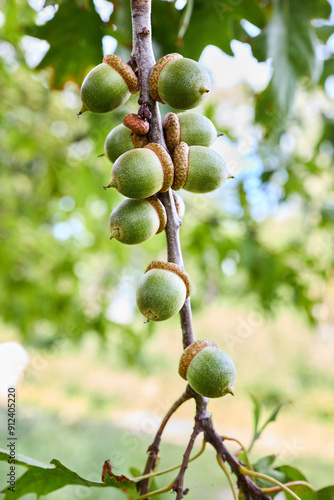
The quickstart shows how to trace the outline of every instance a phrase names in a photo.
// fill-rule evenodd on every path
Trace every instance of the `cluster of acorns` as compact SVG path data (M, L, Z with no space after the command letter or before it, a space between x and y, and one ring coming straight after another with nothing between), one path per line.
M174 191L182 189L196 193L208 193L220 187L230 176L223 158L210 147L219 135L211 121L198 113L186 112L177 114L169 113L164 117L163 126L168 152L161 145L151 142L149 136L151 114L148 107L142 106L138 114L125 115L122 124L114 128L108 135L105 142L104 154L113 163L110 184L104 188L114 187L120 193L128 198L120 203L111 213L109 223L112 238L126 244L139 244L165 229L167 220L165 208L156 194L165 192L172 188L177 211L181 219L185 209L182 200ZM169 54L160 59L153 68L149 80L151 97L155 100L179 110L189 110L199 105L210 90L210 79L206 71L196 62L176 54ZM137 291L137 304L139 309L148 320L161 321L168 319L180 311L191 291L189 275L172 262L152 261L139 283ZM83 82L81 89L82 108L79 114L88 111L99 113L109 112L123 104L131 94L136 94L139 89L137 77L132 68L116 55L106 55L101 64L92 69ZM232 360L212 342L207 340L199 340L190 345L182 355L179 372L199 394L208 397L219 397L231 392L235 381L235 369Z

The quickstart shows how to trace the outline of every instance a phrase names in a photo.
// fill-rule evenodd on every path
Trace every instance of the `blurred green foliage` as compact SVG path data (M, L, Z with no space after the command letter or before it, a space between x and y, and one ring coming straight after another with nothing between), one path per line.
M128 363L140 362L142 347L154 331L154 325L144 325L139 314L132 320L136 284L149 261L166 256L164 236L160 235L138 247L132 248L109 241L108 215L121 198L116 192L104 192L102 186L107 183L111 166L106 159L96 157L102 152L105 138L110 129L120 123L125 113L137 111L136 95L121 108L108 115L76 117L80 104L78 86L89 69L102 61L102 37L109 35L118 40L117 52L125 59L130 56L131 36L129 2L114 2L112 14L108 22L102 21L92 0L44 2L48 9L54 9L50 20L39 21L37 11L24 1L1 1L3 20L0 59L1 103L0 263L2 282L0 293L1 315L3 322L17 330L28 342L47 347L59 336L78 338L88 331L94 331L102 336L122 334L127 341L117 344ZM152 26L156 56L175 51L198 60L205 45L214 44L232 56L231 41L236 39L250 44L259 62L272 56L273 76L268 88L259 94L247 87L247 105L253 107L255 117L249 121L249 134L260 134L260 139L254 141L251 152L241 156L237 182L232 181L215 195L195 197L185 193L186 211L181 237L186 265L194 284L193 305L196 310L227 294L259 303L268 311L275 311L283 304L294 304L313 322L313 306L322 300L324 285L330 278L333 265L333 167L334 105L323 90L333 66L333 55L324 47L334 30L328 19L332 8L326 0L289 2L289 13L280 1L194 1L191 22L180 45L177 34L187 5L179 11L172 1L154 0ZM28 63L27 46L38 39L47 40L50 47L35 70ZM222 129L217 111L221 103L210 100L203 111ZM243 137L226 124L225 132L231 147L239 148ZM260 35L252 37L244 30L244 19L261 29ZM122 319L116 315L127 302L128 314Z

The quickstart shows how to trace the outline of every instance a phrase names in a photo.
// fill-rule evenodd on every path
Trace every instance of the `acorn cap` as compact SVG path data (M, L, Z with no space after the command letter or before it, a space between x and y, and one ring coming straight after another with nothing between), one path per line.
M181 131L180 122L179 118L177 114L172 112L165 115L162 123L163 125L165 136L167 146L169 151L173 152L176 147L178 146L181 141Z
M214 347L219 348L215 342L205 339L203 340L198 340L188 346L184 351L181 357L179 365L179 374L183 379L187 380L187 371L190 363L197 353L203 349L207 347Z
M164 206L159 199L155 196L151 196L151 197L145 199L154 207L158 214L160 222L160 225L158 230L156 234L162 232L165 228L167 221L167 216L166 211Z
M148 122L143 120L138 114L130 113L132 114L127 114L123 119L123 125L130 129L133 132L139 135L145 135L148 133L150 126Z
M158 92L158 81L160 73L166 64L172 60L182 58L181 54L174 53L166 55L157 61L152 70L149 79L149 84L151 97L155 100L161 103L165 103L161 99Z
M164 175L164 182L160 192L166 192L172 186L174 178L174 169L172 160L170 156L167 152L161 145L154 143L149 143L145 148L149 149L155 153L158 157L161 163Z
M190 295L191 291L191 283L189 275L176 264L174 263L162 261L152 261L147 267L145 271L145 273L153 269L160 269L170 271L177 275L183 280L186 287L186 297L187 299Z
M148 137L145 135L139 135L135 133L132 132L131 135L131 139L134 147L137 148L144 148L149 142Z
M172 187L172 189L176 191L182 189L186 183L188 178L189 168L189 156L190 148L185 142L181 142L176 148L173 155L174 171L174 181Z
M104 55L103 62L107 64L113 68L113 69L119 73L125 82L131 94L135 94L139 92L139 88L138 79L130 66L118 56L114 54L110 55Z

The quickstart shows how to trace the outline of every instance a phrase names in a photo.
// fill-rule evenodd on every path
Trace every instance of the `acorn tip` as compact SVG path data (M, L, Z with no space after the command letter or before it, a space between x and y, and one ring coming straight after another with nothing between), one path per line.
M85 105L83 105L79 112L78 114L77 112L77 115L78 117L82 115L83 113L87 111L87 107L86 109Z
M200 95L201 93L202 95L206 93L209 93L210 91L211 90L205 87L201 87L199 91L200 91Z

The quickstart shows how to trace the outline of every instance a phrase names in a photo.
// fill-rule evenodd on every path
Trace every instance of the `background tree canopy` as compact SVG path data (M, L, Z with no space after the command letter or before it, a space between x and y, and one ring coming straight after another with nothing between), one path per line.
M60 334L79 339L87 331L114 335L124 353L129 360L139 356L141 347L154 330L154 325L142 325L142 320L133 321L135 287L148 261L165 254L165 235L159 235L139 247L131 248L109 241L108 215L121 198L117 193L103 192L102 187L109 178L110 162L96 156L102 152L106 135L126 114L137 110L136 95L112 114L75 117L80 108L79 87L86 73L101 61L104 47L112 47L127 61L131 52L131 18L129 1L46 0L43 7L38 1L2 0L0 56L1 180L0 262L2 279L0 294L2 320L35 345L51 345ZM317 321L317 304L322 302L332 275L334 207L333 185L334 95L334 27L330 19L332 6L325 0L203 0L173 1L153 0L153 38L156 58L172 51L198 60L206 46L215 46L233 58L233 39L248 45L258 62L270 61L270 83L260 92L244 82L224 92L215 87L203 110L226 135L217 141L230 155L230 171L238 178L213 195L195 198L184 192L187 215L180 233L186 265L195 285L193 304L195 310L226 296L246 300L271 312L292 303L312 322ZM190 17L190 23L184 34L184 17Z

